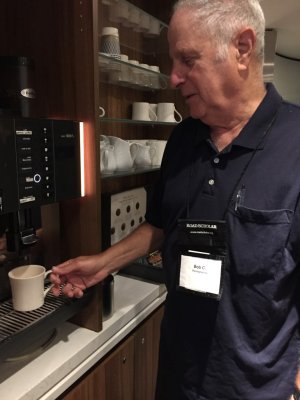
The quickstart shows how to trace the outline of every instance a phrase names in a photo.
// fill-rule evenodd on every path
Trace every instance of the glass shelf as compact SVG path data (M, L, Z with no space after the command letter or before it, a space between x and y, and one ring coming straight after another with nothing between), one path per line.
M159 125L170 126L174 126L178 124L178 122L172 122L152 121L144 121L128 119L116 118L100 117L100 121L106 123L112 123L112 122L129 124L140 125Z
M101 179L113 179L119 177L123 177L141 174L146 173L159 171L160 169L159 165L154 167L139 167L133 168L129 170L125 171L115 171L114 173L110 174L105 174L101 173Z
M136 10L140 15L141 16L148 16L152 21L156 21L159 25L159 30L161 33L161 30L165 28L167 29L168 25L162 21L138 7L130 2L126 0L102 0L102 4L106 5L110 7L116 5L119 1L119 3L124 4L130 9L128 10L132 9ZM131 22L129 17L129 24L125 24L125 26L130 27L134 28L132 29L137 29L138 27L138 23L137 21L133 21ZM158 35L153 35L145 30L145 32L141 32L147 37L153 37ZM112 21L115 22L117 21Z
M169 88L169 76L159 72L134 64L127 62L115 57L99 52L98 55L98 62L100 73L100 81L111 84L142 90L160 90Z

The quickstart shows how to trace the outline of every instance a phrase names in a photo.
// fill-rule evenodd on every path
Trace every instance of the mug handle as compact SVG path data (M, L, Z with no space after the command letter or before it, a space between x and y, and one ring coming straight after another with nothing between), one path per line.
M132 157L132 161L134 161L136 157L138 150L138 145L135 143L131 143L129 144L131 159Z
M159 79L160 90L161 89L166 89L168 87L168 83L166 79L164 77L160 76Z
M150 106L149 109L149 114L150 120L155 122L156 120L157 122L157 116L156 114Z
M109 165L109 161L110 157L109 154L109 150L113 151L114 150L114 146L113 145L109 145L105 150L104 148L103 157L103 171L101 172L105 173L111 166ZM116 166L114 164L113 167L111 171L112 173L116 168Z
M103 153L102 154L103 167L103 171L101 172L105 172L107 170L108 166L108 149L104 149Z
M175 117L176 122L178 122L178 123L182 121L182 117L180 113L175 109L174 108L175 116L176 114L179 118L179 119L178 121Z
M46 296L52 288L54 285L55 284L51 284L49 288L48 286L48 288L44 290L44 299ZM44 278L45 280L47 276L51 274L51 272L53 271L49 270L45 272Z
M101 118L105 116L105 109L103 107L99 106L99 117Z

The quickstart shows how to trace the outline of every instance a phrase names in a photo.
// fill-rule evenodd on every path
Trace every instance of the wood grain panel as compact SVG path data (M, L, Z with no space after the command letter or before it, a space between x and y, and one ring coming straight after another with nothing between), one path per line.
M141 327L136 330L134 334L135 342L135 382L134 387L135 391L135 395L134 399L137 400L141 399L146 400L153 400L153 393L154 389L153 386L154 379L153 374L153 328L153 324L152 319L148 319Z
M106 191L121 191L154 182L158 173L152 173L101 182L99 144L101 134L116 135L126 139L143 138L167 138L172 128L155 126L140 126L100 123L97 110L100 104L105 107L109 116L130 118L132 101L147 101L151 102L168 101L175 102L179 111L184 114L184 106L177 90L164 90L159 93L138 91L99 83L102 72L98 67L98 57L99 35L103 26L111 26L108 16L108 8L99 0L1 0L0 5L0 54L26 56L32 57L35 62L35 76L37 96L36 116L54 118L73 119L85 122L85 161L86 197L62 202L58 214L59 221L54 222L46 218L43 228L46 238L53 236L45 253L49 255L53 249L53 243L60 243L59 260L96 253L101 250L101 190ZM163 72L168 73L171 67L167 49L166 30L157 41L147 39L127 28L120 27L120 34L123 44L122 51L127 52L132 57L148 63L160 65ZM131 0L135 4L167 23L172 0L161 1ZM97 321L101 311L100 301L97 308L93 306L89 309L96 315L89 320L97 322L92 329L99 330L102 326ZM156 50L149 53L149 46Z
M66 201L60 204L59 220L54 230L53 224L49 219L44 218L45 224L43 228L45 239L52 235L51 243L58 242L61 248L57 251L61 261L73 257L83 254L91 254L99 251L101 246L100 196L99 155L98 146L94 146L97 139L98 120L96 116L96 110L98 106L98 74L95 67L97 50L97 29L98 1L88 0L2 0L0 4L0 11L1 19L0 30L1 38L8 38L0 41L0 54L26 56L33 57L35 64L35 77L37 96L36 117L43 117L65 119L72 119L85 122L85 163L86 171L85 175L87 195L83 198ZM89 328L96 330L101 330L101 302L98 302L98 310L95 303L89 310L95 312L94 317L89 318ZM49 254L53 245L44 240L45 253ZM94 296L99 298L100 292ZM47 243L51 246L47 250ZM96 40L94 36L96 30Z
M186 110L179 92L169 88L169 89L158 91L145 91L130 89L102 82L107 81L107 73L99 67L99 97L100 105L105 108L107 117L115 118L130 119L132 111L132 103L135 101L145 101L150 103L167 102L175 102L177 109L183 116L187 115ZM168 51L167 30L164 28L159 38L146 38L140 33L134 32L132 28L125 27L120 24L111 22L109 18L109 6L102 5L99 9L99 26L98 33L100 38L103 26L113 26L118 28L121 46L121 53L129 54L129 58L133 58L151 65L159 65L162 72L169 74L171 67ZM151 126L100 122L100 134L117 136L126 139L168 139L173 127L155 125ZM136 187L154 183L158 176L157 172L152 172L143 174L119 178L107 179L101 181L102 192L116 192L130 189ZM161 6L158 1L153 2L149 2L145 0L134 0L130 2L167 23L168 21L168 12L171 8L172 1L165 1Z
M125 342L119 346L117 350L112 353L103 363L105 370L105 376L106 400L130 400L134 399L134 337L130 336Z
M100 364L90 372L84 376L78 381L65 393L56 400L106 400L105 387L105 370L103 365Z
M152 324L153 332L153 383L152 385L153 389L153 393L152 398L154 399L157 375L158 367L159 354L160 332L161 324L164 312L164 306L162 305L153 315L152 320L153 326Z

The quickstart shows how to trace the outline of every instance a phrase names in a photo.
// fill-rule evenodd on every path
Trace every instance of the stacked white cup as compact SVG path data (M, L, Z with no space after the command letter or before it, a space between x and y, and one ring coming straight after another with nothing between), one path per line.
M128 62L128 55L122 54L120 56L120 60L125 62L120 64L120 66L119 70L114 70L109 72L109 76L110 82L114 83L123 84L130 82L130 77L128 65L124 64Z
M163 103L158 103L157 106L157 121L163 122L178 123L182 121L182 117L180 113L176 110L175 105L174 103L169 102L165 102ZM178 119L175 118L177 117Z
M134 102L132 105L132 119L138 121L156 121L157 117L155 112L151 106L150 108L150 103L146 102Z

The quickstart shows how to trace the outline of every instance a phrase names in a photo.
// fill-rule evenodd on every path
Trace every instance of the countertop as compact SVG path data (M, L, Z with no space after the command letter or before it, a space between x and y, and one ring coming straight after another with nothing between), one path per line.
M7 400L54 400L104 356L136 327L153 311L163 303L166 295L165 286L161 284L151 283L138 279L115 275L115 311L112 316L103 322L103 328L101 332L95 332L68 322L66 322L57 328L55 337L44 351L38 351L29 357L12 361L7 361L0 364L0 398Z

